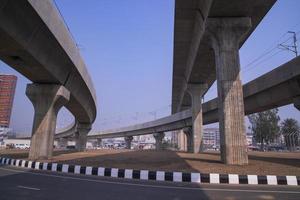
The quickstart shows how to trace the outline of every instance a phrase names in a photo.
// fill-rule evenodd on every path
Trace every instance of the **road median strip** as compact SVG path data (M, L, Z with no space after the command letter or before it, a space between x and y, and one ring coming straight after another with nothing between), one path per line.
M110 177L119 178L131 179L150 180L162 181L181 182L202 183L219 184L238 184L261 185L281 185L300 186L300 176L295 176L257 175L244 175L232 174L204 173L182 172L171 172L159 171L143 170L125 169L111 168L97 167L74 165L65 164L57 163L38 162L25 160L0 157L0 164L5 165L9 165L17 167L27 168L35 170L42 170L66 173L80 174L89 175Z

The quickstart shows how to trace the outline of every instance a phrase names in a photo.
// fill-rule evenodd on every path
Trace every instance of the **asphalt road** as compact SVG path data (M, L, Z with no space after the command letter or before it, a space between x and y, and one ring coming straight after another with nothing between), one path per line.
M96 199L111 200L125 199L136 200L151 199L160 200L194 200L192 199L203 200L208 199L212 200L217 199L236 200L240 199L245 200L251 199L260 200L271 200L275 199L286 200L300 200L300 186L269 186L229 185L222 185L202 184L202 185L187 183L173 183L152 181L130 180L102 177L75 175L42 171L25 170L8 166L0 166L0 200L22 200L49 199L53 200L66 199L78 200L86 199L91 200Z

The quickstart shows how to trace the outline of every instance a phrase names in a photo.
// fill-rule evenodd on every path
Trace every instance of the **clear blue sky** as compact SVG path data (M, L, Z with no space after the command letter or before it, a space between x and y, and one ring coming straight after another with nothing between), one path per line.
M80 49L93 80L98 99L98 114L93 131L107 128L118 127L155 119L155 114L151 111L156 111L156 118L170 114L172 76L174 7L174 0L168 0L55 0L68 26ZM252 65L248 65L258 57L290 37L286 32L289 30L294 31L300 31L300 1L292 0L278 0L275 5L241 49L240 54L243 84L269 71L291 59L294 55L290 52L275 49ZM18 132L25 132L30 133L33 119L33 107L24 94L26 86L29 81L6 65L0 62L0 72L15 74L19 77L13 110L11 126ZM293 117L300 121L300 112L290 105L280 108L280 118ZM65 109L59 113L58 127L66 125L73 119ZM216 97L216 90L213 86L205 97L205 101ZM300 41L300 33L298 37Z

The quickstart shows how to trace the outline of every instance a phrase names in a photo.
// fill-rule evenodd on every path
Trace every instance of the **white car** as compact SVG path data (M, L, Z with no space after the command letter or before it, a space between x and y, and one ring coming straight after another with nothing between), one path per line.
M15 144L15 148L20 149L29 149L30 146L27 144Z

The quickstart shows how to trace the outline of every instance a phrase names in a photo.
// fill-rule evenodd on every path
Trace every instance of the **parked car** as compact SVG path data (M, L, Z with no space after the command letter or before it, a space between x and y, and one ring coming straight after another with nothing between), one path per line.
M15 148L20 149L28 149L31 147L27 144L15 144Z

